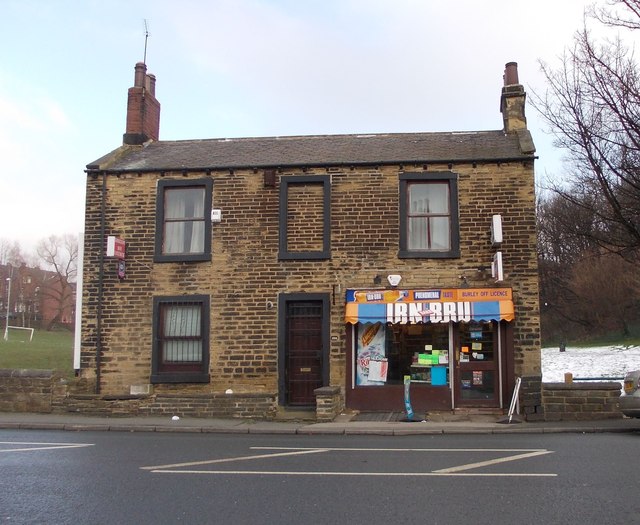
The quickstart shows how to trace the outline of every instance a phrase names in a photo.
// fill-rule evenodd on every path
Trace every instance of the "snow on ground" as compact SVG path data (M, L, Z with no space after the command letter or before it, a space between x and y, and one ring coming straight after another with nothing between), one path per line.
M565 372L571 372L574 378L594 378L598 377L607 378L622 378L628 371L640 369L640 346L624 346L620 346L582 348L576 347L567 347L565 352L560 352L558 347L542 348L542 379L544 383L555 382L564 382L564 376Z

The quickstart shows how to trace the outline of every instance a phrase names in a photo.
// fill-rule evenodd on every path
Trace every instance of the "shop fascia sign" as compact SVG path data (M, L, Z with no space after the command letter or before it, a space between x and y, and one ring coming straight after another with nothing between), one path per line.
M347 290L347 304L357 305L378 304L379 308L384 307L384 315L388 323L399 324L428 322L435 323L460 322L470 322L476 315L481 303L491 303L496 305L498 309L493 316L500 313L500 303L509 304L512 313L512 290L508 288L488 288L465 289L409 290Z

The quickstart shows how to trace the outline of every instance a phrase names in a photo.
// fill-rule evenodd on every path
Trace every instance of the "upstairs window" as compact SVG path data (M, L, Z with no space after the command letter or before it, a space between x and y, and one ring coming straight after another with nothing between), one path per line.
M201 179L199 180L162 180L158 182L157 205L156 241L155 261L198 261L211 260L211 224L209 217L212 199L212 179Z
M279 259L297 259L301 260L314 259L330 259L330 177L327 175L283 176L280 183L279 248Z
M458 191L456 174L448 172L443 173L406 173L400 175L400 258L450 258L459 257Z
M177 297L158 297L154 299L154 327L152 370L151 383L199 382L208 382L209 348L209 298L205 296L181 296Z

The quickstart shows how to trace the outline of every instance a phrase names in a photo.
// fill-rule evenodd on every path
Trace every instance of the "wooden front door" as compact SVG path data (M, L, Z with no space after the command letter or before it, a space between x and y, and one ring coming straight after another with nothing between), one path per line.
M281 369L281 404L288 406L303 407L316 405L314 390L325 385L326 369L326 326L325 311L327 302L322 299L299 300L288 298L281 302L284 312L280 310L280 315L284 315L284 322L280 358L284 365ZM296 297L304 295L299 293Z

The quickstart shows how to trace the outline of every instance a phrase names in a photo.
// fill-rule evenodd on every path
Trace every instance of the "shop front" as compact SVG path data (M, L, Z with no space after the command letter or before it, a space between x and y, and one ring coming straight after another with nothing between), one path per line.
M509 395L508 388L513 382L513 345L512 322L515 318L511 288L461 288L457 289L373 290L347 290L345 316L347 331L347 370L346 403L349 408L364 410L403 410L405 381L410 381L410 397L414 412L470 407L503 408Z

